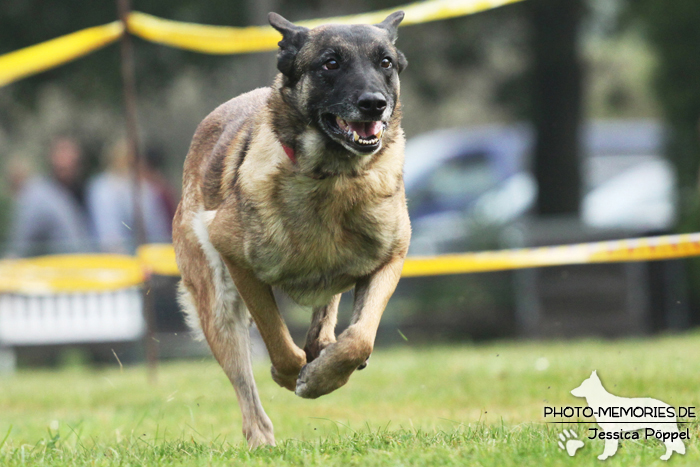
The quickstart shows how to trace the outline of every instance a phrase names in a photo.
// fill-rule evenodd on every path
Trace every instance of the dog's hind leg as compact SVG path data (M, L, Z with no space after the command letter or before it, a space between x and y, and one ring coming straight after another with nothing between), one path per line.
M281 386L294 391L297 378L301 369L306 363L306 354L294 342L283 319L279 312L271 287L258 279L253 272L237 266L232 261L224 260L235 285L252 316L265 343L272 363L271 375L274 381Z
M231 305L226 307L227 314L218 319L213 339L209 339L212 350L234 387L242 414L243 422L243 431L251 449L261 445L275 445L272 423L265 412L260 401L252 370L249 325L250 319L244 305L241 300L237 299Z
M386 304L396 288L402 270L404 255L396 258L371 275L362 279L356 284L354 310L351 325L338 337L337 342L326 347L319 357L304 367L298 378L295 394L305 398L315 398L331 392L345 384L352 373L366 362L372 352L378 326Z
M213 299L213 313L205 319L200 319L200 325L214 356L219 363L235 389L242 416L243 433L251 449L264 445L275 445L272 423L262 407L258 394L252 370L250 337L249 332L249 316L240 298L235 296L235 290L230 289L227 293L208 298ZM191 294L188 287L181 287L181 302L186 309L198 303L200 307L210 301L200 295Z
M307 362L311 362L319 356L322 350L331 344L336 342L335 329L337 322L337 315L341 294L336 294L332 299L330 303L324 306L314 308L313 313L312 321L306 336L306 341L304 349L306 354Z
M201 329L215 357L234 387L242 415L243 432L251 449L261 445L275 445L272 423L261 405L254 379L252 369L249 328L250 318L219 255L210 247L205 238L200 238L198 243L190 232L177 229L174 236L174 243L183 280L180 286L180 302L188 316L188 322L192 327Z

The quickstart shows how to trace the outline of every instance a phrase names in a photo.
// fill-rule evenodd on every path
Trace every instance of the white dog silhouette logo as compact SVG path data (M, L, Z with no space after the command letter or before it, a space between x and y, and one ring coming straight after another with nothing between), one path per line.
M597 459L604 460L616 453L619 439L639 438L637 433L634 438L625 433L644 429L646 438L652 436L658 438L665 444L666 450L665 454L661 456L661 460L668 460L674 452L685 455L685 446L682 440L683 434L678 431L675 413L670 405L658 400L650 398L628 398L616 396L606 391L595 370L580 386L570 391L573 396L585 398L588 405L592 410L597 423L602 427L595 436L605 440L604 452ZM594 434L599 430L593 428Z

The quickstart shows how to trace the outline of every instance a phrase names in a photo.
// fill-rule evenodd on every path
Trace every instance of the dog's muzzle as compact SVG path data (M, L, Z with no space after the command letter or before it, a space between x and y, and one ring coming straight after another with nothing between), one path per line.
M374 120L368 121L364 120L358 121L349 120L333 114L324 114L322 118L322 123L326 132L333 138L352 151L361 154L370 154L376 151L381 146L382 138L387 127L387 122L380 120Z

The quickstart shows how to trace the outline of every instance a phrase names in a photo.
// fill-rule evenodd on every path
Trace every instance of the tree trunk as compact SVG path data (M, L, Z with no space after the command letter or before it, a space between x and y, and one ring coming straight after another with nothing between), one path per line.
M581 120L582 72L578 52L578 28L583 9L581 0L529 0L529 7L532 24L533 76L533 121L536 133L536 141L534 151L534 171L539 187L537 209L538 215L578 214L581 195L581 181L579 157L579 128Z

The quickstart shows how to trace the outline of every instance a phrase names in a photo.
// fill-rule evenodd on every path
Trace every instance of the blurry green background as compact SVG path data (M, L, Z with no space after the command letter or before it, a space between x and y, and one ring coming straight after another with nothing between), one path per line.
M551 147L570 148L565 154L536 147L533 159L565 181L558 186L547 185L547 173L539 173L540 196L535 215L575 214L580 196L580 178L575 141L567 130L594 119L651 119L662 122L666 129L665 156L674 163L678 182L678 231L698 231L698 181L700 98L700 11L694 0L529 0L473 16L401 28L398 44L411 63L402 77L403 123L408 139L434 129L466 127L490 123L531 122ZM50 139L59 133L77 136L84 146L90 173L100 170L103 150L124 134L118 45L114 44L71 63L0 88L0 161L19 156L42 168ZM211 56L174 49L135 39L140 131L144 144L161 146L167 154L166 172L173 185L178 188L182 165L193 131L201 119L219 104L243 92L270 83L276 72L274 52L232 56ZM515 300L511 273L486 274L404 281L387 314L386 339L402 339L396 328L423 330L428 336L464 339L514 335ZM401 5L401 1L193 0L135 0L131 8L173 20L236 26L265 23L267 11L277 11L292 20L356 13ZM0 7L0 53L8 52L87 27L115 20L117 7L110 2L5 0ZM683 262L693 324L697 319L699 274L696 260ZM0 180L0 244L7 236L11 203L5 180ZM497 248L503 246L487 229L465 249ZM289 307L293 327L307 323L308 311Z

